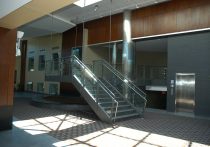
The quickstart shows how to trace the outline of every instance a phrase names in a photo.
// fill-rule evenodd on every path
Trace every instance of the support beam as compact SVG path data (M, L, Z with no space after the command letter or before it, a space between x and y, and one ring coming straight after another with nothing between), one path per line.
M124 74L126 78L131 79L132 79L133 74L134 58L133 44L131 38L131 11L126 10L123 15L123 49L122 58L123 70L123 74Z
M112 55L112 64L115 69L116 69L116 64L117 60L116 62L117 58L117 44L115 43L113 44Z

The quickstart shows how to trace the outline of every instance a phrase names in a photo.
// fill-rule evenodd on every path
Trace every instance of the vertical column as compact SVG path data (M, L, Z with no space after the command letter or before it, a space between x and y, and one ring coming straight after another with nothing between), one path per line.
M24 91L25 87L25 74L26 66L26 62L27 58L26 60L27 48L27 40L23 40L21 44L21 64L20 79L20 88L19 86L20 89L18 90Z
M131 35L131 11L127 10L125 10L123 16L123 44L122 61L122 65L123 63L122 69L123 73L127 79L132 79L133 72L134 60L133 48L132 44ZM129 90L126 84L125 83L123 93L126 98L129 99L130 97Z
M122 59L123 69L123 73L127 78L132 79L133 72L134 60L133 46L131 38L131 11L127 10L125 12L124 10L123 21L123 48Z
M116 45L117 47L116 43L114 43L112 51L112 64L115 69L116 69L116 65L117 55L117 49Z
M17 35L16 30L10 30L3 28L0 27L0 130L12 129L12 121L13 105L13 101L14 79L15 59L16 41Z

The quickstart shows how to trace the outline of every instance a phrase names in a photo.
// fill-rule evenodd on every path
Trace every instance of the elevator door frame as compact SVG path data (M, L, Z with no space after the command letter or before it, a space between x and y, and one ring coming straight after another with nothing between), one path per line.
M176 79L175 84L176 84L175 87L175 111L178 112L189 113L193 113L194 115L195 107L195 82L196 74L194 73L176 73L175 78ZM194 87L193 96L194 96L192 100L193 100L193 108L191 112L190 111L186 112L188 111L179 111L177 110L182 108L178 108L177 103L178 96L177 98L178 94L177 96L178 91L177 90L178 88L177 81L178 83L177 79L178 75L182 75L185 76L189 75L190 77L190 75L194 76Z

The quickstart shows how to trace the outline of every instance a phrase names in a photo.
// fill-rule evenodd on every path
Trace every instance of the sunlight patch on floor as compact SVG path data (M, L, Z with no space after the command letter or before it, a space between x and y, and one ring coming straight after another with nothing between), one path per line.
M91 146L106 147L110 146L119 147L131 147L135 146L140 147L161 147L159 146L170 147L208 147L207 145L195 143L196 142L192 142L185 140L166 136L152 133L138 130L119 126L115 128L108 128L101 130L88 134L71 139L70 139L63 141L58 142L53 144L53 146L57 147L78 146Z
M27 120L14 121L13 124L15 126L21 129L22 129L28 133L29 133L32 135L36 135L41 134L48 133L52 131L57 131L66 129L83 124L83 125L88 124L96 122L95 121L78 117L73 115L55 115L57 116L53 116L38 118Z

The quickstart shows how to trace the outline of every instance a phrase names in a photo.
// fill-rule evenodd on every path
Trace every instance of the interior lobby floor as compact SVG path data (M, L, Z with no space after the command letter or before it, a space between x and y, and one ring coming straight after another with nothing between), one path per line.
M70 112L52 109L40 108L30 105L30 98L34 96L33 94L16 94L14 102L14 111L13 130L0 132L0 146L5 147L21 147L25 146L42 147L52 146L56 147L79 146L92 146L107 147L111 146L118 147L131 147L133 146L148 147L203 147L210 146L210 120L179 116L165 113L149 112L147 111L144 118L136 118L119 122L112 126L112 125L101 122L93 113L79 112Z

